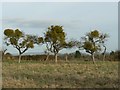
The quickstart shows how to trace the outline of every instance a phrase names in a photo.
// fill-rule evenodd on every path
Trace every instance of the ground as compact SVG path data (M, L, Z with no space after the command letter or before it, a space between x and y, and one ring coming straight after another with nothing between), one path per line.
M116 61L97 61L95 66L92 62L88 61L74 61L76 60L65 62L58 62L56 65L54 62L50 62L30 61L21 61L20 65L18 62L14 61L10 60L12 61L3 61L2 66L2 76L3 82L2 84L3 88L117 88L119 84L118 77L118 62Z

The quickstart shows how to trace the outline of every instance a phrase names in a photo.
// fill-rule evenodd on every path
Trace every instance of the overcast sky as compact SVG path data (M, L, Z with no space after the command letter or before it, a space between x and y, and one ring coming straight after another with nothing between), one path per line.
M53 25L61 25L63 26L66 33L68 39L73 38L78 39L88 32L96 29L104 33L108 33L110 37L106 43L107 49L108 52L112 50L117 50L118 48L118 3L116 2L75 2L77 3L69 2L44 2L22 2L17 3L13 2L15 3L2 3L2 30L4 30L7 28L15 29L17 28L27 33L31 34L40 35L42 36L45 31L46 31L48 26ZM40 47L36 47L32 50L27 51L29 52L43 52L44 49L45 51L45 47L43 46L38 46ZM9 52L14 53L17 51L11 47L10 47L8 48ZM60 52L66 52L69 50L64 50ZM70 51L72 52L75 50L73 49ZM0 6L1 8L1 4Z

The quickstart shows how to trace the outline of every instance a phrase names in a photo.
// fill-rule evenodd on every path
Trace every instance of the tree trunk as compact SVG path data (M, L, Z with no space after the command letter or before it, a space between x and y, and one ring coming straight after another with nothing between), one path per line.
M95 59L94 54L93 52L92 57L93 62L95 65Z
M8 50L7 49L3 50L2 56L3 55L5 55L5 52Z
M49 53L48 53L45 61L47 61L49 57Z
M65 60L68 61L68 55L66 53L65 58Z
M55 63L57 63L57 54L55 54Z
M19 56L19 64L21 61L21 53Z
M105 61L105 52L103 55L103 61Z
M104 45L103 47L105 48L103 54L103 62L105 60L105 56L106 50L106 46Z

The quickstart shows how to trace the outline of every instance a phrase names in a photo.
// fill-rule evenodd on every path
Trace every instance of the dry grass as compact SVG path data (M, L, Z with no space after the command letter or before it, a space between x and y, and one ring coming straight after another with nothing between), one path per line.
M57 64L56 64L53 62L48 62L30 61L23 61L23 62L19 64L15 61L4 61L2 67L3 65L3 74L2 72L3 78L3 88L109 88L117 88L119 84L118 79L118 62L108 62L110 61L102 62L97 62L97 66L96 66L91 62L83 62L79 61L67 62L61 62Z

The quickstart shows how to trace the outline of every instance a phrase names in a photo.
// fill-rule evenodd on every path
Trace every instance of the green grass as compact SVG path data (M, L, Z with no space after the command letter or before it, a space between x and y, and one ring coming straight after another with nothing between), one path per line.
M58 62L56 65L53 61L49 62L31 61L22 61L20 64L16 61L4 61L2 64L3 69L2 73L3 83L3 88L117 88L119 84L118 79L118 62L116 61L108 62L110 61L103 62L101 61L97 62L96 61L97 65L96 67L92 62L88 61L74 61L74 60L70 62Z

